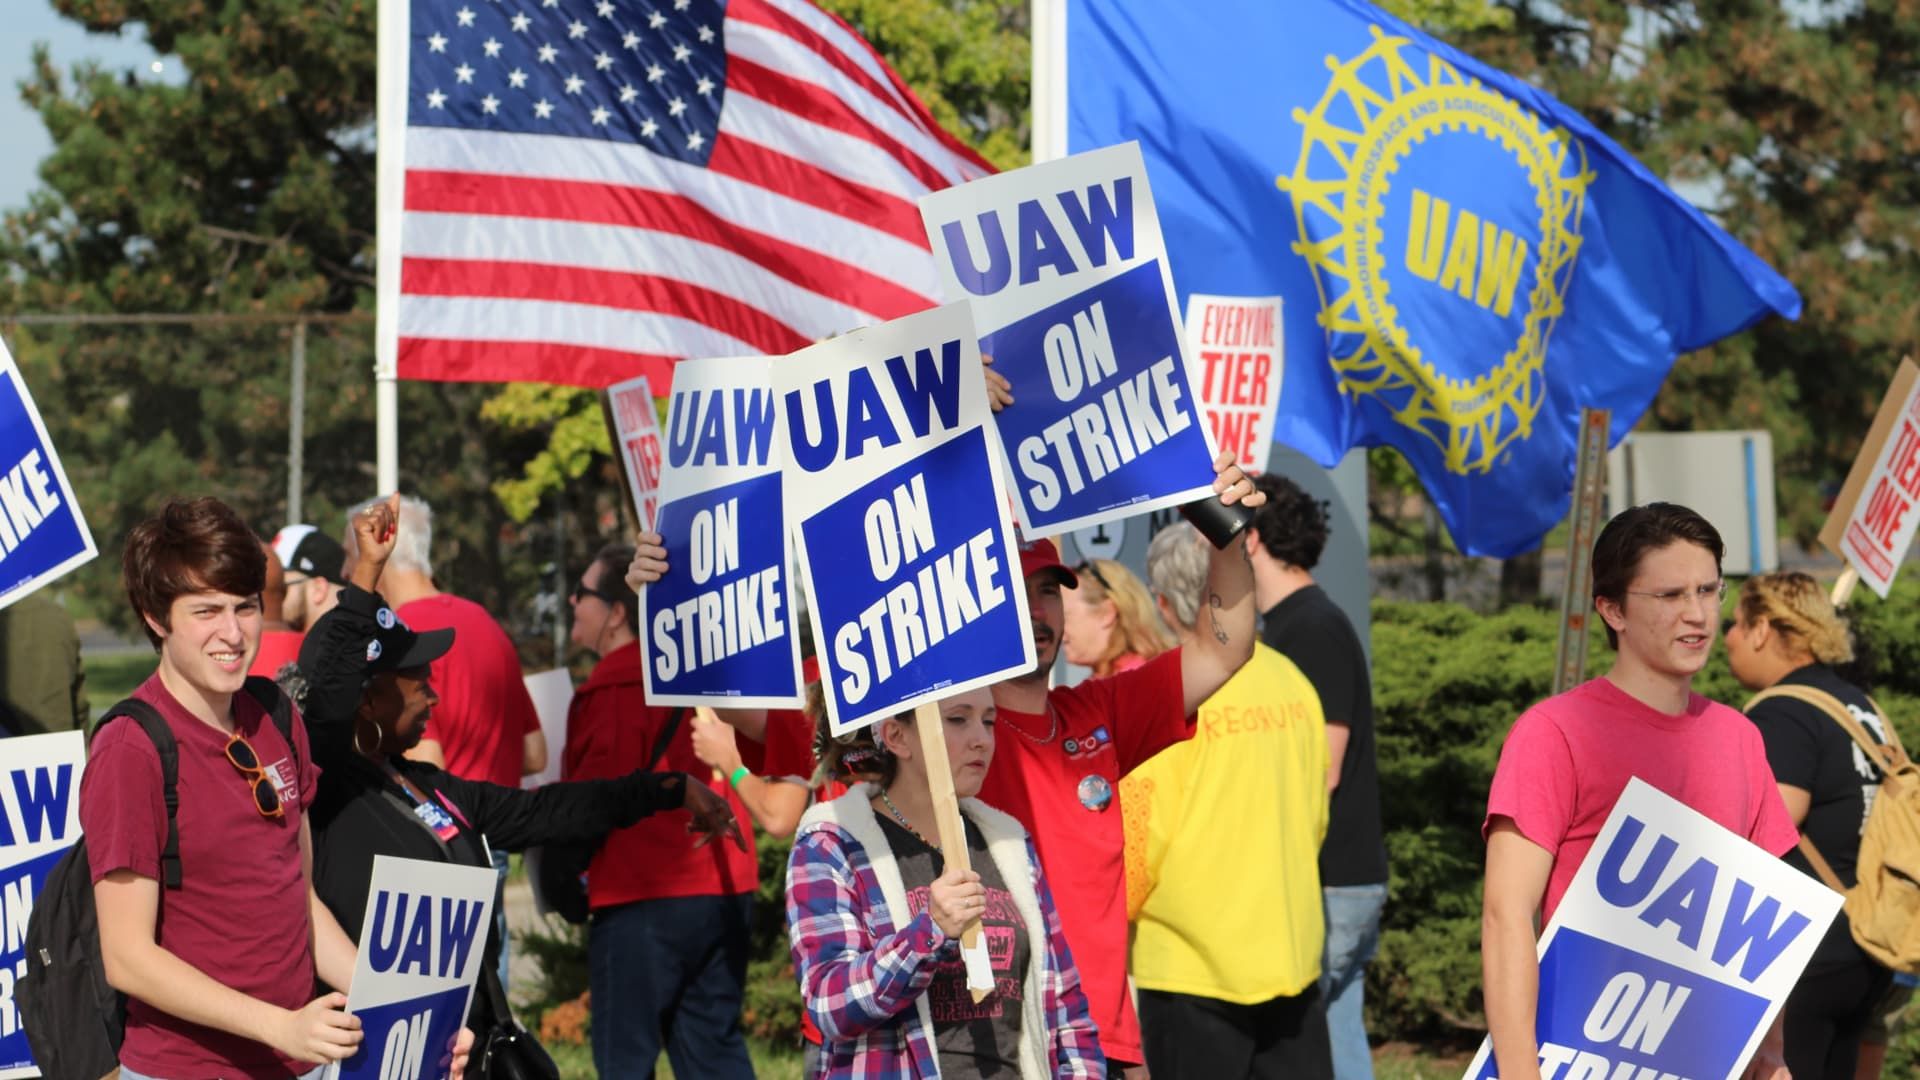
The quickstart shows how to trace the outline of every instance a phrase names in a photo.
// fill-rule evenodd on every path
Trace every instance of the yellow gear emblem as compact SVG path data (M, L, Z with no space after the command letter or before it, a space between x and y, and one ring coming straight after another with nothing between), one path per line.
M1580 247L1580 221L1591 176L1581 143L1562 129L1546 129L1534 113L1402 37L1389 36L1375 25L1372 46L1349 62L1327 56L1331 77L1317 106L1292 113L1304 130L1295 172L1276 181L1292 203L1299 231L1293 250L1309 261L1321 296L1320 325L1329 338L1331 362L1344 392L1377 398L1401 424L1435 441L1450 472L1490 472L1510 442L1528 437L1546 391L1542 363ZM1383 228L1387 193L1405 157L1432 136L1478 135L1506 153L1524 174L1537 210L1537 247L1517 240L1501 254L1518 252L1501 316L1510 307L1513 285L1531 280L1518 333L1502 357L1447 356L1451 370L1486 364L1482 373L1459 379L1444 373L1427 355L1459 344L1413 340L1390 296ZM1483 307L1499 288L1482 268L1478 292ZM1410 50L1425 61L1423 73L1404 54ZM1472 281L1461 281L1460 296L1473 294Z

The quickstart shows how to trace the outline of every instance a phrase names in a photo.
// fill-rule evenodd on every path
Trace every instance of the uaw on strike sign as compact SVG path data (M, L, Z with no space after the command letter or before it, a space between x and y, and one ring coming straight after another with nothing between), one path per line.
M773 386L780 399L779 442L788 462L785 473L787 520L799 546L827 709L836 734L1032 669L1035 659L1024 584L1010 525L972 320L965 304L953 304L857 331L803 350L773 365Z
M919 204L947 297L968 300L981 333L980 346L1011 384L1014 402L994 417L1011 472L1024 536L1045 537L1211 496L1214 448L1196 398L1160 230L1138 144L1125 143L926 194Z
M1730 1080L1742 1073L1842 903L1840 895L1637 778L1624 791L1541 938L1537 1032L1542 1080ZM1467 1074L1468 1080L1491 1080L1498 1075L1486 1042Z
M792 616L780 455L774 454L776 409L767 357L685 360L675 366L668 416L665 470L661 473L657 526L666 547L669 572L640 593L642 631L646 641L644 675L646 701L660 706L797 707L804 704L797 627Z
M493 869L377 855L374 864L347 1011L362 1020L363 1042L355 1055L326 1069L327 1080L441 1080L450 1075L453 1047L467 1015L492 921L496 879Z
M78 790L85 759L85 738L77 731L0 740L5 764L0 765L0 1078L39 1077L24 1029L15 995L19 980L27 975L26 927L50 871L80 838Z

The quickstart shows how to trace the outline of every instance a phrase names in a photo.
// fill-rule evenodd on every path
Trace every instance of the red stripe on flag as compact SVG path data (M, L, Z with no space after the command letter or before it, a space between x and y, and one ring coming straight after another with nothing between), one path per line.
M810 248L778 239L727 221L686 196L600 183L469 173L417 170L408 173L406 203L408 210L552 219L641 228L699 240L748 258L795 285L842 303L888 318L930 307L933 301L878 275L824 255Z
M704 287L658 276L566 266L512 262L407 258L403 261L402 286L404 294L420 296L483 297L575 303L622 310L645 311L689 319L723 332L771 353L787 353L811 343L809 338L757 307Z
M916 203L898 193L852 181L796 157L778 151L723 129L716 139L707 166L716 173L762 187L795 200L889 234L930 251Z
M735 55L728 56L727 93L742 92L766 104L821 126L860 139L877 147L898 162L908 173L929 190L937 190L949 186L946 178L934 167L867 121L846 102L818 85L794 78Z
M557 343L408 338L400 337L396 372L400 378L477 382L544 382L597 388L638 376L647 376L654 387L669 387L674 358L657 355Z
M984 175L999 171L974 149L938 124L920 99L864 37L833 12L818 8L821 14L837 23L858 46L863 48L889 78L890 90L880 84L845 52L799 20L762 0L730 0L727 10L728 19L737 18L781 32L820 56L822 60L858 83L918 127L923 128L952 153L974 166ZM908 113L900 108L900 101L907 102L913 111Z
M844 52L800 21L761 0L729 0L726 13L728 21L737 20L759 26L783 35L817 55L822 62L861 87L911 125L922 128L932 127L923 117L915 115L901 105L892 88L882 84Z

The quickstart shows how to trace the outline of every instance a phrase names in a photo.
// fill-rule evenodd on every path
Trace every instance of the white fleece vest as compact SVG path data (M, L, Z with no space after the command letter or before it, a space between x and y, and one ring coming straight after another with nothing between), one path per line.
M1047 1080L1052 1075L1049 1033L1043 1009L1043 975L1049 956L1047 928L1033 886L1033 870L1028 858L1026 831L1015 819L972 798L958 801L962 815L978 827L1009 894L1027 927L1030 958L1025 975L1017 1062L1023 1080ZM909 911L901 876L890 846L875 817L869 800L878 792L872 784L858 784L842 797L811 807L801 820L800 831L821 823L837 826L863 848L882 891L892 931L902 928L898 919ZM924 994L915 1001L916 1017L934 1047L935 1075L939 1076L939 1062L929 1005Z

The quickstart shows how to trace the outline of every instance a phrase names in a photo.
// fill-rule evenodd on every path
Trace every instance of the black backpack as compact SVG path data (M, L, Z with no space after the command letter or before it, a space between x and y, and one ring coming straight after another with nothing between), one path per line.
M107 982L102 959L86 840L84 835L51 869L29 918L25 938L27 970L16 986L15 994L27 1039L40 1074L48 1080L99 1080L116 1070L124 1032L127 999ZM153 743L160 760L168 827L161 863L164 888L179 889L182 879L177 822L178 749L170 729L155 708L132 697L113 705L94 728L95 736L118 716L136 720ZM266 710L296 756L290 703L271 679L249 676L245 688Z

